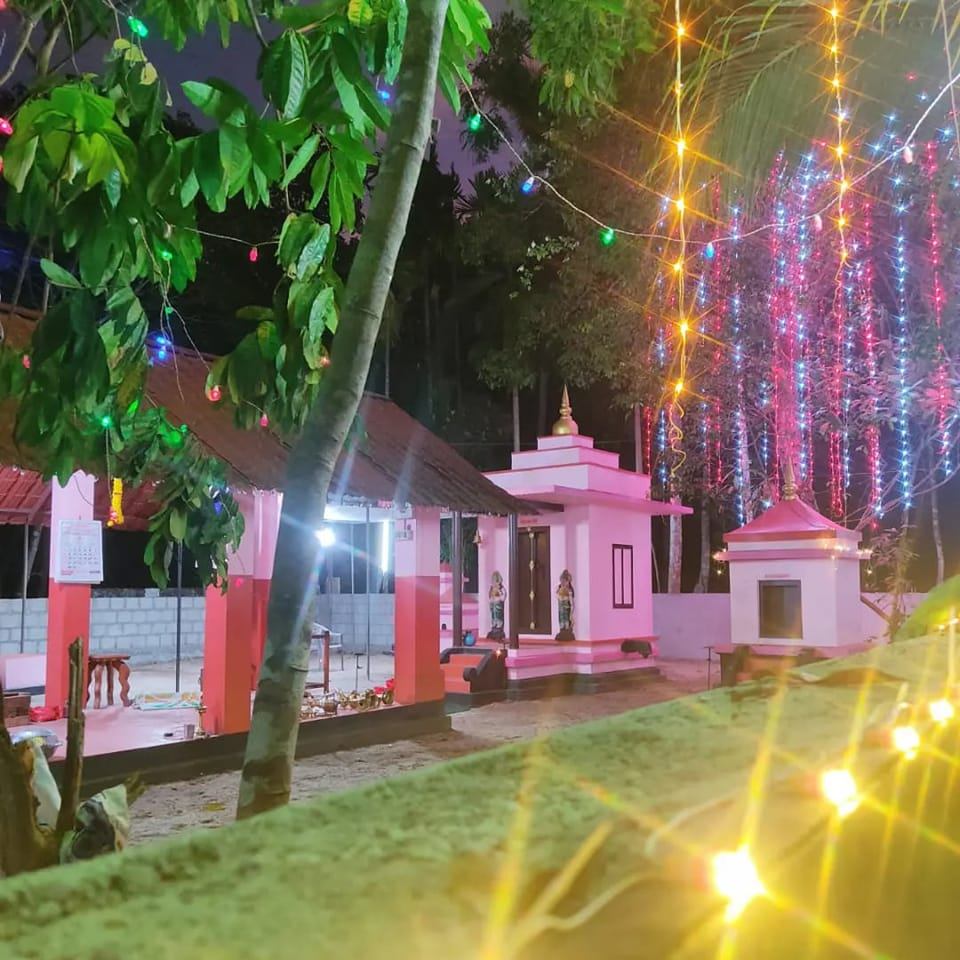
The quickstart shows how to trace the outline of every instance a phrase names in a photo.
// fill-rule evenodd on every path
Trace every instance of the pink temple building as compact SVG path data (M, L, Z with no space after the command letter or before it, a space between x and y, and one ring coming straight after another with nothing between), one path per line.
M479 628L480 644L501 643L505 648L507 694L546 688L593 688L629 679L655 667L655 640L652 615L651 520L653 516L688 513L690 509L650 499L650 476L620 468L618 454L596 449L592 438L580 434L565 389L559 418L549 436L538 438L537 449L512 454L511 469L487 474L494 483L537 511L511 518L482 517L478 518Z

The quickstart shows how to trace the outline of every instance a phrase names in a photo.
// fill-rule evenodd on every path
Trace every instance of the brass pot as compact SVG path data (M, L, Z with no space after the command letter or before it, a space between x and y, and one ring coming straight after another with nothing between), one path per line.
M394 703L395 695L393 689L387 689L381 696L381 701L384 706L389 706Z
M333 699L328 699L323 702L322 707L325 714L330 715L336 715L339 708L339 704L337 700Z

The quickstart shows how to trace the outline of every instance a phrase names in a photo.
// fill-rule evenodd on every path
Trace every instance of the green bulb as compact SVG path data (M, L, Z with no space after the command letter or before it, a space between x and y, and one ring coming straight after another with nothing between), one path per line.
M100 419L100 424L102 428L106 430L111 428L113 424L112 416L108 414L104 414Z
M469 117L467 125L471 132L478 132L481 128L483 123L483 119L480 113L476 112Z
M605 227L601 229L599 236L601 244L608 247L614 243L616 239L616 233L614 229L610 227Z
M173 252L167 248L163 248L160 252L160 257L165 261L171 261L173 258Z
M172 306L168 305L164 307L164 311L165 315L169 317L174 314L174 310Z
M134 34L141 38L145 38L149 35L149 30L145 23L137 17L129 16L127 22L130 29Z

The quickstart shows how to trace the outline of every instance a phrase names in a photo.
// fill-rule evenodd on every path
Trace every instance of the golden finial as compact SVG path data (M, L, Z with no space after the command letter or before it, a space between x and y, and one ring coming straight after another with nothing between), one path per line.
M794 500L798 499L797 488L793 468L792 461L788 459L783 466L783 500Z
M552 431L552 435L557 436L563 436L578 435L579 431L578 425L572 418L572 409L569 398L567 386L564 384L560 408L560 417L553 426Z

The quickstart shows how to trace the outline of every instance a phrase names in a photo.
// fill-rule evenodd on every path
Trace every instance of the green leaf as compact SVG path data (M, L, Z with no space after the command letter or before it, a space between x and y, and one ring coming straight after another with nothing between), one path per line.
M262 55L258 70L265 92L286 119L298 116L307 90L310 85L310 62L305 42L298 32L287 30L270 43Z
M186 536L187 526L187 515L185 510L181 507L174 507L170 510L169 517L169 528L172 539L177 542L182 542Z
M343 109L350 119L352 125L364 130L366 124L366 113L361 109L355 86L347 79L336 61L331 66L334 83Z
M289 162L286 174L281 183L281 188L286 188L305 168L317 150L321 139L320 134L314 134L306 139Z
M245 321L274 321L274 312L272 308L253 305L240 308L236 312L237 319Z
M71 274L53 261L43 258L41 261L41 268L44 274L52 284L59 287L78 290L83 289L82 284Z
M219 131L219 152L220 160L224 173L231 188L235 186L246 177L252 163L252 155L247 145L246 133L243 129L230 125L223 125Z
M282 6L276 14L277 20L286 26L295 29L320 26L323 22L339 14L343 6L342 0L323 0L323 2L315 3L299 6Z
M313 194L310 204L311 208L316 207L320 202L327 184L331 166L331 156L329 152L325 152L317 160L311 172L310 180L310 184Z
M39 136L34 136L24 141L14 138L8 143L3 156L4 163L3 172L4 176L18 194L23 191L26 179L29 174L35 159L39 142Z

